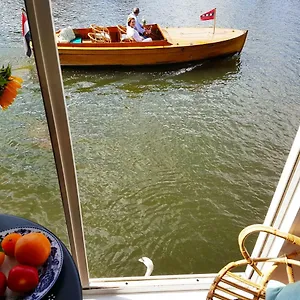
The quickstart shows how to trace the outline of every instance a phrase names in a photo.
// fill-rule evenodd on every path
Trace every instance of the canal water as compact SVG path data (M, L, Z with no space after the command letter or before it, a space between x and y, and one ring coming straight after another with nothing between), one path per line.
M63 78L76 164L90 272L91 277L138 276L144 274L144 266L137 260L142 256L149 256L154 262L154 275L216 272L229 261L240 258L236 236L242 228L250 224L263 222L299 124L300 107L299 20L300 8L298 0L279 1L275 0L234 0L196 1L162 0L144 1L52 0L54 27L87 27L93 23L104 25L122 24L134 5L140 7L140 15L150 23L158 23L162 26L214 26L212 21L201 22L198 15L217 7L217 26L250 30L241 56L173 68L152 70L129 70L63 69ZM23 88L12 106L7 111L0 111L0 198L1 212L23 216L46 226L67 243L66 229L53 157L34 59L25 57L21 38L21 9L25 4L20 0L0 0L0 64L12 63L13 74L24 78Z

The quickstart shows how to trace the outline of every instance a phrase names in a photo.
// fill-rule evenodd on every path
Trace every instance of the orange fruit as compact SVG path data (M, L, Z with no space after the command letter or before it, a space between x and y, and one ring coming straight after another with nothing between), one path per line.
M50 254L51 250L51 245L49 240L44 234L36 232L32 232L21 237L17 242L15 248L15 257L17 261L21 264L37 267L44 264L48 258Z
M0 252L0 267L3 263L5 258L5 253L1 251Z
M12 257L14 256L15 246L16 242L22 237L22 235L18 233L11 233L4 237L1 243L1 246L5 254Z

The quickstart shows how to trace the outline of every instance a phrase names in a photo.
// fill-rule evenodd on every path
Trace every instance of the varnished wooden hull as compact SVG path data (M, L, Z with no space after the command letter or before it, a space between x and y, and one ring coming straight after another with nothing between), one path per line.
M212 34L212 28L171 28L167 29L161 29L165 38L165 44L160 44L160 42L146 43L116 43L106 44L102 46L91 44L84 47L68 45L66 46L62 44L58 45L58 49L60 60L62 66L145 66L184 63L197 61L235 54L241 52L247 36L247 31L228 29L216 29L215 34Z

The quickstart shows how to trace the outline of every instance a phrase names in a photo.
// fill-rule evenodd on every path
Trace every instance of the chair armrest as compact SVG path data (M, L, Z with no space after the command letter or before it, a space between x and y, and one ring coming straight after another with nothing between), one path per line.
M242 255L254 269L261 276L261 272L259 271L245 246L245 242L248 236L254 233L261 232L263 232L274 235L274 236L282 238L291 243L300 246L300 239L299 237L292 234L280 231L272 227L259 224L255 224L247 227L242 230L239 235L238 240L239 245L240 249Z

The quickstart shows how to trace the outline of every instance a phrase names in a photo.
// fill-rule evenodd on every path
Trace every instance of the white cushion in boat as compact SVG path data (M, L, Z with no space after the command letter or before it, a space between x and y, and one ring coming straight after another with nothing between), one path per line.
M121 41L129 39L128 38L128 36L126 34L122 34L121 37Z
M63 43L67 43L76 38L76 37L72 28L70 27L66 27L68 28L63 28L59 34L58 41L58 42Z
M102 32L100 33L95 33L95 37L101 38L102 37L103 37L110 40L110 38L109 34L105 33L107 32Z

